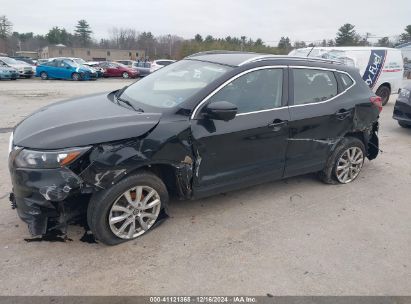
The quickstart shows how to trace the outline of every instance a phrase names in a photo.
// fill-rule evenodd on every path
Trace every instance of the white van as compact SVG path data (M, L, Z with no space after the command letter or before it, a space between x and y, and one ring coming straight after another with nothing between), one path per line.
M345 64L352 66L357 67L364 80L375 93L377 95L381 97L384 105L389 101L390 94L397 93L402 85L404 67L401 51L398 49L380 47L309 47L294 50L289 53L289 56L308 57L318 57L328 59L341 61Z

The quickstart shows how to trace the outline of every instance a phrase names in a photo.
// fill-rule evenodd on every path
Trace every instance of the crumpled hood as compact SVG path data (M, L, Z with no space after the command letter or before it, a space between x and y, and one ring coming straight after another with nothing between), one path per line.
M109 94L97 94L76 99L59 102L42 108L38 111L32 114L15 127L14 134L13 143L17 146L35 149L56 149L79 146L83 146L100 143L136 137L143 135L157 125L161 117L161 113L143 113L134 111L112 102L109 98Z

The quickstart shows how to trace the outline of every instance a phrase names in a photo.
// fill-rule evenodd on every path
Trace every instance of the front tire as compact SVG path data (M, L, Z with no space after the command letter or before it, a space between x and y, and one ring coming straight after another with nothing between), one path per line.
M127 72L123 72L125 73L122 73L122 77L125 79L126 79L130 78L129 74Z
M41 71L40 76L42 80L47 80L48 78L48 74L46 72L42 72Z
M88 208L87 215L88 224L96 239L107 245L114 245L137 238L147 232L154 224L157 220L161 210L168 204L169 197L166 187L161 179L152 173L143 171L132 175L122 180L108 189L98 192L91 198Z
M389 87L385 85L381 85L376 92L376 95L380 97L381 97L382 101L382 105L384 106L388 103L391 93L391 91Z
M320 177L323 182L329 184L346 184L355 180L359 175L363 166L366 154L365 146L362 141L354 137L345 137L340 143L328 159L325 169L320 173Z
M75 72L76 73L72 73L71 77L73 81L79 81L81 79L80 74Z

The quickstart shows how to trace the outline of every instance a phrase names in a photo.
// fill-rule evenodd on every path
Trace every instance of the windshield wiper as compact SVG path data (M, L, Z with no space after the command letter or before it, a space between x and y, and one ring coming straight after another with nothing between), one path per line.
M119 104L121 102L125 104L131 108L135 111L140 112L144 112L144 110L142 108L136 107L129 101L120 97L117 97L116 95L117 104Z
M136 107L129 101L123 98L121 98L122 93L123 93L128 86L126 86L124 87L118 91L117 92L115 95L118 105L120 101L121 102L124 103L130 107L134 110L138 112L144 112L144 110L142 108Z
M145 111L141 108L133 106L133 104L129 101L120 97L117 97L116 95L117 103L121 102L127 105L133 109L135 111L139 112L143 112Z

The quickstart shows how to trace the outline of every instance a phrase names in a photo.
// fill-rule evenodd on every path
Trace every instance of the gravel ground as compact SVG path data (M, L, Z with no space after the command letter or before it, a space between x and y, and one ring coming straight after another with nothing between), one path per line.
M66 98L116 89L132 82L119 79L99 80L94 82L42 81L34 80L2 81L0 87L0 295L213 295L217 294L280 295L411 295L411 201L410 197L411 175L411 129L403 129L391 118L395 99L395 94L382 112L380 137L382 153L374 162L367 161L359 179L352 184L340 186L324 185L312 175L301 176L195 201L172 201L170 207L172 217L146 235L136 240L114 247L82 242L83 228L70 225L69 236L73 241L61 242L27 242L23 239L29 237L26 226L11 209L7 197L11 187L7 166L7 148L10 128L28 114L41 106Z

